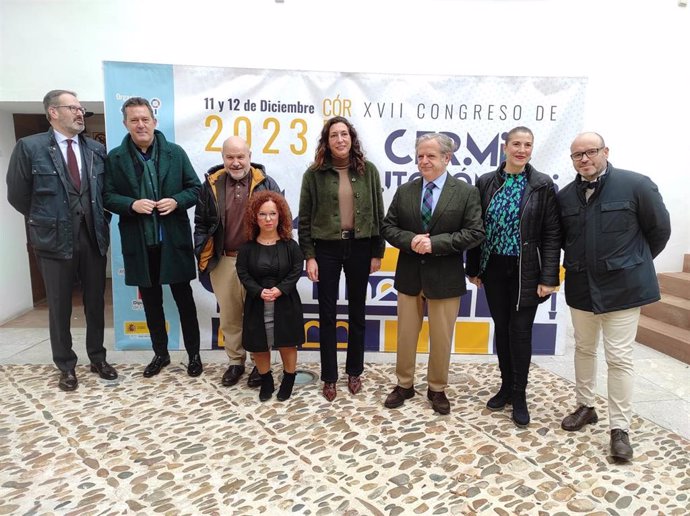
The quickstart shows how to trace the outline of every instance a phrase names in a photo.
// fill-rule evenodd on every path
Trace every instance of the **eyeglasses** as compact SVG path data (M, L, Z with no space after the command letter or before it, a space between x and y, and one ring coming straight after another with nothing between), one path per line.
M570 155L571 159L576 162L581 160L585 154L588 158L592 158L598 155L598 154L604 147L596 148L589 149L583 152L577 152Z
M75 115L80 112L83 116L86 112L85 108L81 107L82 106L66 105L58 105L53 107L58 108L68 108L71 112L71 113Z
M259 212L258 214L258 218L264 220L269 219L267 218L276 219L279 215L275 212L268 212L270 213L263 212Z

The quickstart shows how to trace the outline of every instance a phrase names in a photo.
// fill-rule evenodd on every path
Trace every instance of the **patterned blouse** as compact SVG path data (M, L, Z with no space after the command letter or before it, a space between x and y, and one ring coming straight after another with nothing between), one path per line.
M484 273L491 254L514 256L519 256L520 250L520 226L519 213L521 200L528 180L524 171L519 174L509 174L502 170L501 174L505 181L501 188L493 195L486 212L485 221L486 238L481 250L480 274Z

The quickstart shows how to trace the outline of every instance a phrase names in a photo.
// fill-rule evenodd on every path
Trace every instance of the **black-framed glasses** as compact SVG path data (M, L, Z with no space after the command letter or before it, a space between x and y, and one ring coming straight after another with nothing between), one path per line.
M56 108L68 108L72 114L77 115L75 114L80 113L83 115L86 113L86 109L80 106L70 105L57 105Z
M585 154L588 158L592 158L598 155L598 153L605 147L595 148L589 149L583 152L576 152L570 155L570 158L574 161L580 161Z

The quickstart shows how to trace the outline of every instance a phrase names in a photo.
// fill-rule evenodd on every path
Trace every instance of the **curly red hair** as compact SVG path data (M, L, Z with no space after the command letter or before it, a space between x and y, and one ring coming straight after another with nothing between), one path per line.
M275 203L279 222L277 228L278 235L281 240L288 240L292 238L292 216L287 202L282 194L268 190L264 190L252 194L247 205L244 218L244 222L247 238L250 240L255 240L260 231L258 223L258 214L262 205L270 200Z

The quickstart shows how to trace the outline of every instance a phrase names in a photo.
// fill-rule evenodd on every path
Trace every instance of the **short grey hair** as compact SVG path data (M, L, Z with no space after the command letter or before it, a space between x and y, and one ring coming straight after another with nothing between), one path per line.
M52 107L57 106L59 101L57 100L61 95L66 94L72 95L77 98L77 94L73 91L61 89L57 89L49 91L44 97L43 100L44 109L46 116L47 120L50 121L49 108Z
M419 146L423 143L427 141L433 140L438 142L442 154L452 154L455 149L455 143L452 138L444 134L440 133L425 133L417 138L415 145L415 152L417 152Z

